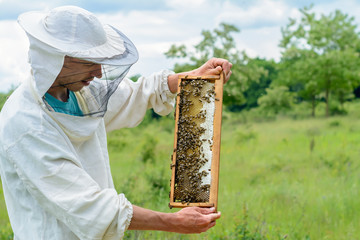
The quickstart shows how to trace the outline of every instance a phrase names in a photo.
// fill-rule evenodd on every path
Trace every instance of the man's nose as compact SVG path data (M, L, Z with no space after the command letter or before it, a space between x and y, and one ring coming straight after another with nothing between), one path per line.
M93 69L90 73L92 77L101 78L102 76L102 68L100 64L96 64Z

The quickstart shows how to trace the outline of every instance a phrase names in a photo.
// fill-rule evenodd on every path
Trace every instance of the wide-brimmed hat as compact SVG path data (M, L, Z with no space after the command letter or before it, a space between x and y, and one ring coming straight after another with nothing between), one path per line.
M55 48L56 50L69 56L84 59L103 64L116 65L127 65L135 63L139 57L135 46L126 36L117 29L109 25L102 24L95 15L81 8L74 6L63 6L51 10L47 12L33 11L24 13L19 16L18 22L25 31L30 35L43 43Z

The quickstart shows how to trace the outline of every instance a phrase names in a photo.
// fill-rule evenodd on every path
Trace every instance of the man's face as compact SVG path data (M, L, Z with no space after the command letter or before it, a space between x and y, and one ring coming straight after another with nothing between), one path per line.
M102 74L101 65L87 61L71 57L66 56L64 60L64 64L62 69L59 74L53 86L55 87L59 86L60 87L64 87L74 92L81 90L84 86L88 86L94 77L101 78Z

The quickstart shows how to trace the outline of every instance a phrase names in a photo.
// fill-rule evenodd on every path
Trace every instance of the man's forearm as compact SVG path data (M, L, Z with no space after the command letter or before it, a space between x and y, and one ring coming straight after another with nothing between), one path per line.
M130 226L129 225L129 230L150 230L169 231L169 232L173 231L173 224L171 223L174 223L175 217L173 213L165 213L154 211L147 209L146 209L133 205L133 215Z
M158 212L143 208L133 205L133 216L128 230L152 230L172 232L183 233L199 233L204 232L215 225L216 220L220 218L221 214L220 212L215 212L214 208L186 207L177 212L173 213L166 213Z

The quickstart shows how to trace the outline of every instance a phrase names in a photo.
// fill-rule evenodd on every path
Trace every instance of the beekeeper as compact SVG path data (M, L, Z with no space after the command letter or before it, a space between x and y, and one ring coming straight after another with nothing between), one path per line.
M132 205L123 194L118 194L114 188L108 158L106 132L125 127L133 127L141 123L147 109L152 108L161 115L169 114L173 110L174 94L177 90L177 75L167 69L134 82L124 77L129 69L138 59L137 50L128 38L116 28L101 23L92 13L74 6L66 6L53 9L48 12L30 12L20 15L18 22L25 31L29 39L29 62L31 66L31 77L17 88L7 101L0 114L0 171L4 194L11 225L16 239L25 240L56 239L121 239L127 229L156 230L184 233L198 233L206 231L213 226L220 215L212 209L192 207L183 209L175 213L165 213L157 212ZM231 74L231 64L226 60L213 58L201 67L188 73L193 75L212 74L219 74L221 70L225 71L227 80Z

